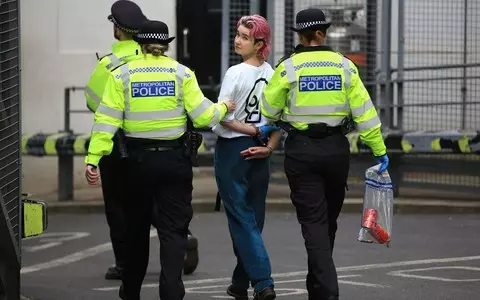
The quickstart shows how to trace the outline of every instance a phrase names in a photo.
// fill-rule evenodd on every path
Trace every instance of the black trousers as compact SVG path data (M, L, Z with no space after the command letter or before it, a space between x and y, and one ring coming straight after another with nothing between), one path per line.
M336 135L323 138L311 138L298 134L293 137L288 137L285 143L285 158L284 167L291 191L291 200L296 209L298 222L300 223L308 258L308 272L306 281L309 299L321 300L326 299L338 299L339 295L338 280L335 265L332 257L337 226L337 220L344 201L346 184L349 172L350 158L349 143L346 137L342 135Z
M127 249L126 262L122 282L127 300L139 300L141 287L148 266L149 256L150 227L152 223L157 228L160 241L160 255L161 271L159 285L160 300L179 300L184 298L185 292L182 276L184 257L186 253L188 228L193 214L192 204L193 174L190 159L185 157L182 150L150 151L130 151L127 160L127 184L128 188L126 208ZM152 222L152 211L155 217Z
M125 264L126 248L125 208L125 204L127 196L126 164L125 159L122 159L117 148L117 142L114 140L114 148L109 156L103 156L99 163L100 173L102 184L102 191L104 202L105 212L107 223L109 227L110 237L115 259L115 265L120 268L123 268ZM156 218L154 211L153 218Z
M124 207L126 199L126 189L125 164L116 150L115 148L110 155L102 157L99 164L103 195L106 219L110 230L110 237L115 258L116 267L123 268L125 264L126 248L126 239L125 218Z

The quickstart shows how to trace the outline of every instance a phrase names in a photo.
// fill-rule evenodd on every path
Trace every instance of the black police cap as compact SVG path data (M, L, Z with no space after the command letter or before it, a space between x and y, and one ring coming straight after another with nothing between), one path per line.
M146 17L143 13L138 5L132 1L128 0L118 0L112 5L111 10L111 15L109 15L107 19L114 23L116 27L123 31L127 33L133 34L137 33L142 24L148 19Z
M168 44L176 38L174 37L170 37L168 27L164 22L158 21L148 20L144 22L139 31L133 38L137 43L142 44Z
M296 25L291 29L297 32L302 30L311 29L315 30L324 29L328 29L332 23L326 17L323 11L319 9L315 8L309 8L299 11L296 16Z

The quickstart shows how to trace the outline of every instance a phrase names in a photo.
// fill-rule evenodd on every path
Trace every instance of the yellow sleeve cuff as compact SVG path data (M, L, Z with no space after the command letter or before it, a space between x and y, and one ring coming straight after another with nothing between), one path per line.
M99 162L102 156L98 155L90 154L85 158L85 163L88 164L98 167Z

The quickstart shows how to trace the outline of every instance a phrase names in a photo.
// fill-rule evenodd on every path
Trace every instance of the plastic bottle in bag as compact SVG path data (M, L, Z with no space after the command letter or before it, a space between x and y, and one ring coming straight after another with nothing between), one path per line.
M392 230L393 208L394 203L393 192L393 186L388 171L384 171L382 174L378 174L379 165L375 165L367 169L365 173L365 192L363 202L363 211L360 231L358 237L358 241L362 242L371 243L385 244L389 246L391 239Z

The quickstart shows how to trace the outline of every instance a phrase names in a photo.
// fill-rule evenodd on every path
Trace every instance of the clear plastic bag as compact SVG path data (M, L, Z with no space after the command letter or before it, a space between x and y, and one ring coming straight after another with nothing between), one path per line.
M361 227L358 236L358 241L368 243L386 244L387 248L390 244L392 232L393 206L394 206L393 187L388 171L384 171L382 174L378 174L378 172L380 165L376 165L367 169L365 173L365 192L363 202L363 212L361 220Z

